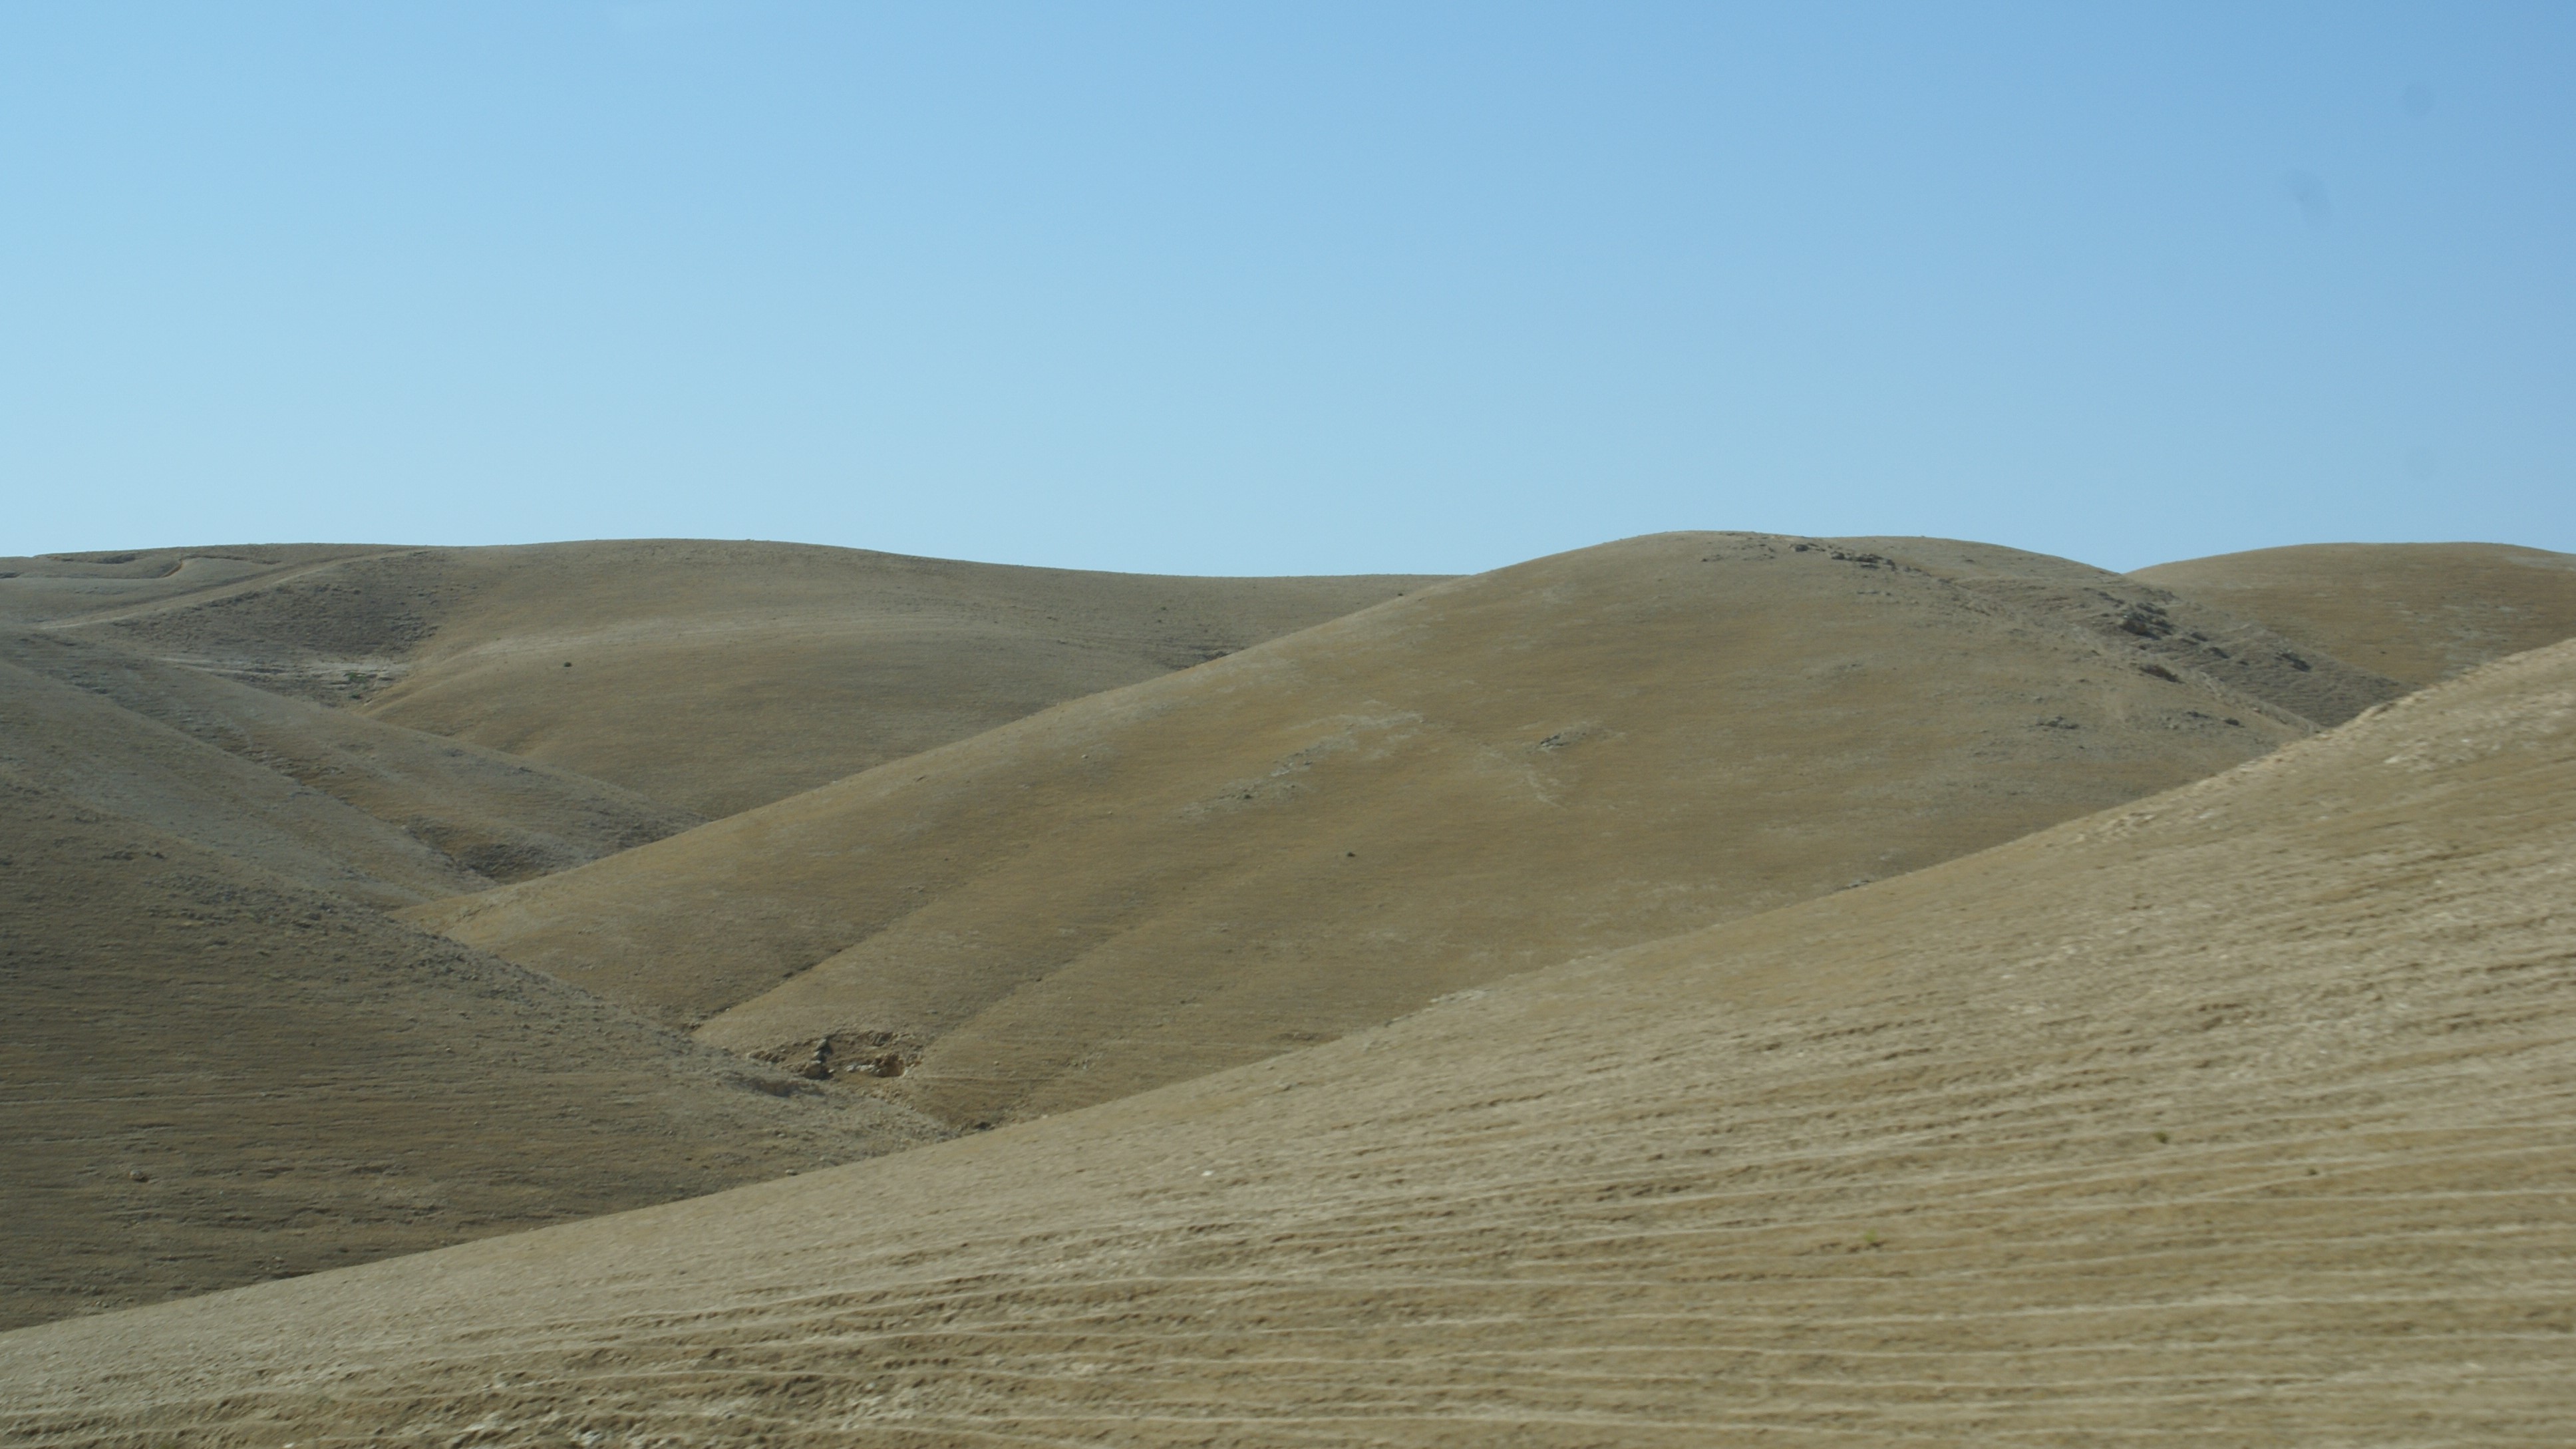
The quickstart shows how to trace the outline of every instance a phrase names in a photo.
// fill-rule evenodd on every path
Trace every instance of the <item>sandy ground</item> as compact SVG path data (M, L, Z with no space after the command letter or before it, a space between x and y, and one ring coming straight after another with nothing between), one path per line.
M1867 888L1499 983L1347 1039L1135 1097L826 1173L340 1272L0 1336L1 1431L20 1443L1621 1445L1978 1443L2565 1444L2576 1421L2576 1137L2576 933L2576 644L2515 658L2212 778Z
M2539 647L2576 634L2576 556L2504 545L2472 544L2311 545L2263 550L2167 564L2139 571L2136 578L2258 621L2294 640L2417 688L2501 655Z

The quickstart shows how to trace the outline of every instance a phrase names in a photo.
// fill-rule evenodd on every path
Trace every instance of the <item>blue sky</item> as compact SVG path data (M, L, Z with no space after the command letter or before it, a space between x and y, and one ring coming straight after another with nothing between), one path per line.
M1200 573L1468 570L1661 528L1940 534L2011 543L2116 567L2304 540L2476 538L2576 549L2576 5L1477 5L123 4L18 2L0 9L0 553L290 539L473 543L632 536L766 537L1011 562Z

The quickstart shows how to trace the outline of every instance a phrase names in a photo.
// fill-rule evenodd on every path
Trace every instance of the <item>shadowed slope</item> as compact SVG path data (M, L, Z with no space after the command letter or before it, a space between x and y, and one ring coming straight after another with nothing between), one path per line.
M489 882L399 829L291 778L203 742L45 673L18 667L8 641L0 641L0 766L98 809L116 812L207 848L358 903L390 908L487 887ZM21 921L20 932L42 932L41 922ZM31 651L52 651L50 641L36 641Z
M957 1125L1062 1110L1247 1060L1376 1021L1497 975L1793 902L1981 848L2063 818L2216 771L2308 731L2306 722L2111 625L2090 591L2116 575L1987 549L1992 570L2021 558L2029 586L2005 591L1991 572L1966 583L1862 549L1748 535L1664 535L1541 560L1417 594L1193 670L1101 696L546 881L419 909L413 919L680 1023L709 1016L707 1041L892 1091ZM2364 690L2371 680L2324 661L2309 670Z
M0 766L0 1012L10 1023L0 1050L0 1104L10 1135L0 1158L0 1323L14 1324L312 1271L549 1221L661 1201L924 1140L928 1124L885 1104L823 1094L674 1034L579 991L85 805Z
M378 1433L386 1443L607 1439L781 1444L1663 1445L2565 1443L2576 1424L2576 1222L2567 1213L2576 1089L2576 644L2514 659L2222 776L1870 888L1509 982L1346 1040L1104 1106L803 1179L210 1299L0 1336L1 1430L26 1443L239 1443Z
M205 780L163 781L157 802L140 791L94 802L144 819L211 780L246 777L245 789L321 805L326 795L411 838L366 846L418 854L424 844L458 867L398 897L399 902L478 889L574 865L702 823L699 817L576 774L80 640L60 633L0 635L0 671L14 666L82 692L72 704L95 723L73 726L67 718L19 744L22 758L37 749L84 752L97 763L127 766L153 752L191 759ZM240 855L223 837L167 824L186 838ZM161 733L164 729L235 758L216 761ZM297 878L328 886L330 881L254 856ZM347 865L363 858L362 850L344 847L332 858ZM12 690L34 687L12 672ZM70 779L31 769L36 778Z
M2260 622L2288 637L2416 688L2491 659L2576 636L2576 556L2495 544L2343 544L2278 548L2159 565L2133 574L2140 580Z
M1061 700L1136 681L1372 604L1426 581L1404 578L1193 579L1004 567L788 544L649 541L387 551L225 581L183 594L52 616L53 626L276 689L357 707L387 721L525 756L712 816L733 812L1004 723Z

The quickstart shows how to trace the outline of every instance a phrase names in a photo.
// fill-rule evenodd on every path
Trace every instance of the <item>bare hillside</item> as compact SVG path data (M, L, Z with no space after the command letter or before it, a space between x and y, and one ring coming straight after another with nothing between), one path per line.
M2258 697L2319 726L2334 726L2416 687L2314 645L2284 637L2259 617L2075 561L1984 544L1920 538L1876 538L1847 541L1845 548L1882 550L1895 563L1934 573L1962 589L2040 620L2084 630L2167 668Z
M2154 614L2173 639L2119 627L2143 595L2119 576L2008 550L1903 540L1923 564L1871 547L1748 535L1684 534L1630 540L1460 580L1184 672L1057 707L1005 728L544 881L417 909L412 919L700 1031L705 1040L899 1097L959 1126L1063 1110L1239 1063L1371 1023L1503 974L1804 900L1995 844L2044 825L2227 768L2313 729L2279 698L2385 699L2398 687L2320 656L2291 668L2286 643L2216 615ZM2194 633L2238 646L2193 664Z
M478 889L578 864L702 823L701 817L577 774L52 632L0 633L0 757L85 799L326 888L356 870L381 874L394 904ZM273 800L336 823L316 844L320 869L251 846L240 815L278 812ZM183 824L173 808L212 790L228 794L234 823ZM157 759L152 782L108 791L90 783L129 778ZM368 865L380 856L399 858L400 868Z
M238 756L42 671L23 667L12 655L52 652L49 640L16 651L0 641L0 767L102 811L116 813L222 854L362 904L392 907L484 888L490 883L396 826L263 765ZM42 930L39 922L20 922L20 931Z
M1617 1445L1982 1443L2563 1444L2576 1424L2576 1221L2568 1213L2575 1080L2576 643L2509 660L2217 777L1864 889L1498 984L1338 1042L1083 1111L804 1178L327 1275L0 1337L1 1432L25 1443L590 1442Z
M2576 636L2576 556L2501 544L2308 544L2171 563L2138 571L2133 578L2258 621L2294 640L2417 688L2494 658Z
M256 565L171 551L85 565L59 560L8 560L22 615L112 645L577 772L710 817L728 814L987 729L1066 699L1151 677L1364 607L1430 581L1410 578L1175 578L984 565L791 544L643 540L474 549L270 550ZM74 578L81 566L115 578Z
M34 557L0 557L0 623L19 625L122 612L189 598L212 598L247 587L279 584L317 565L397 551L375 545L253 545L49 555Z
M0 1324L13 1325L287 1276L697 1193L924 1141L933 1130L898 1106L822 1094L781 1074L710 1049L555 981L397 924L335 891L329 894L227 856L37 784L13 763L0 763L0 1015L10 1021L0 1067L9 1142L0 1155ZM194 769L233 757L181 738L206 756Z

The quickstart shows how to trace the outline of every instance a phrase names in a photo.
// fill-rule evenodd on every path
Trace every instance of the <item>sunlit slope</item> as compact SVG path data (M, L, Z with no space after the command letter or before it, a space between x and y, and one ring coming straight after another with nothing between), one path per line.
M541 882L418 909L411 918L677 1022L707 1021L705 1039L795 1066L826 1061L961 1125L1060 1110L1244 1061L1372 1022L1502 974L1794 902L1938 861L2235 764L2308 730L2297 718L2059 609L2071 585L2016 603L1872 552L1757 535L1662 535L1546 559L1439 587L1178 675L1062 706L1007 728Z
M651 1440L801 1444L1657 1445L2565 1443L2576 1430L2576 1137L2576 644L2512 659L2230 773L1869 888L1507 982L1341 1041L1097 1107L831 1172L365 1268L0 1338L0 1431L27 1443L274 1442L383 1432L388 1442Z
M2488 660L2576 636L2576 556L2497 544L2316 544L2270 549L2166 564L2138 571L2133 577L2262 622L2285 636L2418 687Z
M476 889L573 865L701 823L700 817L586 777L53 632L0 633L0 754L77 796L346 895L337 879L372 872L394 894L356 892L353 898L396 904ZM306 842L312 860L292 858L254 844L239 820L190 824L180 806L211 791L238 797L231 815L312 815L335 826ZM84 782L124 780L113 792ZM376 863L379 855L397 858L399 869Z
M526 1226L656 1202L921 1141L927 1125L886 1104L820 1094L543 977L391 922L381 915L84 804L0 764L0 1104L0 1324L13 1325L348 1264Z
M733 812L998 725L1064 699L1140 680L1375 603L1425 581L1398 577L1247 579L1173 578L982 565L790 544L650 541L388 551L54 620L107 643L365 711L375 717L572 770L712 817Z

